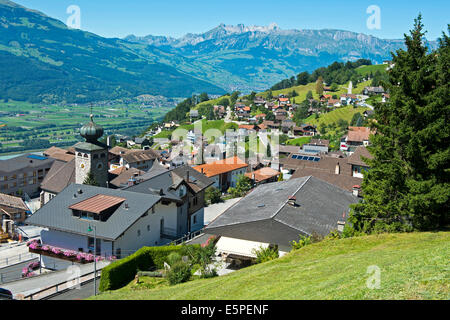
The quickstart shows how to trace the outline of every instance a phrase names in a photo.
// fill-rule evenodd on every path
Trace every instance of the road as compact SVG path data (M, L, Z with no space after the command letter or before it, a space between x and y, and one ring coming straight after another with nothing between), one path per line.
M75 289L71 289L67 291L57 295L52 296L42 300L79 300L89 298L89 297L94 295L94 281L92 280L85 283L79 288ZM98 289L100 281L100 276L97 280L97 292L99 292Z
M22 278L22 270L23 268L28 266L31 262L35 262L40 260L37 258L27 261L21 263L6 267L0 269L0 285L1 287L3 283L18 280Z

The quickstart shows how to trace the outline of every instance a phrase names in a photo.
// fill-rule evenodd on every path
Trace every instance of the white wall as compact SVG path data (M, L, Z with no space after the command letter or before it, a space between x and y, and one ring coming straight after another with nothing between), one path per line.
M142 217L138 220L120 237L115 241L114 246L115 253L120 247L121 251L122 257L130 254L144 246L154 246L161 245L162 241L160 237L160 221L164 216L164 226L170 228L176 229L177 225L177 208L175 203L171 203L166 206L159 203L155 207L155 212L153 215L151 208L146 217ZM150 226L150 231L148 231L147 226ZM140 232L140 236L138 236L138 229Z
M190 216L190 221L191 228L190 232L194 232L203 228L204 226L204 208L202 208ZM196 223L194 223L194 217L196 217Z

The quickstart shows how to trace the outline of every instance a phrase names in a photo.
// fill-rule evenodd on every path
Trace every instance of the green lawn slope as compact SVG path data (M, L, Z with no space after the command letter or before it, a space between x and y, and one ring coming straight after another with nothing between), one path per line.
M317 120L314 115L309 117L303 122L310 124L319 126L322 122L326 125L333 123L337 123L340 119L348 121L350 123L354 114L359 113L362 115L363 111L369 110L369 108L361 107L354 108L353 106L344 106L346 107L341 107L327 113L321 114Z
M449 299L450 275L449 261L450 253L450 232L437 232L435 233L420 233L386 234L324 241L304 247L283 257L263 264L255 265L227 275L210 279L195 280L175 286L160 286L153 289L133 290L131 285L118 290L104 293L92 299L239 299L411 299ZM380 287L371 289L367 288L367 282L374 274L367 271L370 266L377 266L380 271Z

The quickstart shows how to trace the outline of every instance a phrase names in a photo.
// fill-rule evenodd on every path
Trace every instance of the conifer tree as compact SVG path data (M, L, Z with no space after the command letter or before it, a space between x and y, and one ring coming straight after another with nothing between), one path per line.
M417 230L435 230L449 223L449 202L450 194L449 173L450 154L449 143L450 131L449 120L450 112L449 69L449 37L444 33L437 51L429 53L424 43L424 33L421 15L419 15L409 36L405 34L406 51L401 49L393 55L394 68L389 72L389 81L381 84L388 89L392 98L387 103L375 105L375 121L370 124L377 133L370 137L372 145L368 148L374 159L363 159L372 168L364 174L363 188L364 198L363 202L353 206L353 211L349 220L357 230L369 232Z
M99 186L99 185L96 180L93 174L91 173L93 172L89 172L86 177L84 181L83 180L83 184L88 185L95 186Z

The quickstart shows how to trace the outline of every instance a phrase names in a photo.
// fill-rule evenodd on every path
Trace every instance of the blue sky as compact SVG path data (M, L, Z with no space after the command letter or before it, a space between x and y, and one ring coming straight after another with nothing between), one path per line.
M388 0L337 0L323 0L319 1L301 0L159 0L15 0L21 5L41 11L66 23L69 16L66 11L70 5L78 5L81 11L81 29L107 37L123 37L130 34L142 36L150 34L180 37L187 33L201 33L209 30L220 24L268 25L274 21L281 29L339 29L370 34L381 38L399 39L412 28L414 18L421 12L423 16L428 39L434 40L441 35L449 23L450 1L446 0ZM371 4L380 7L381 29L368 29L366 22L370 15L366 11Z

